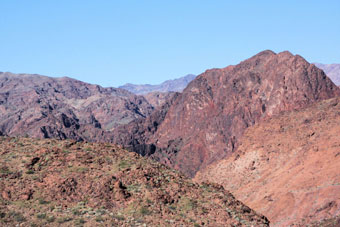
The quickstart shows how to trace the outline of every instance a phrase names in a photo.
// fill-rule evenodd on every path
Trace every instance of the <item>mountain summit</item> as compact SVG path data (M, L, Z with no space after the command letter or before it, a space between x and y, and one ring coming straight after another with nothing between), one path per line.
M142 94L146 94L152 92L181 92L196 76L192 74L191 74L186 75L186 76L172 80L168 80L160 84L156 85L145 84L141 85L137 85L129 83L119 87L120 88L125 89L135 94L141 95Z
M331 98L340 95L340 89L327 77L324 72L298 55L294 55L287 51L276 54L272 51L266 50L236 65L220 69L210 69L195 78L181 94L177 94L169 102L145 119L132 121L130 124L119 127L115 130L115 141L136 152L147 155L181 171L190 176L194 176L198 170L202 169L214 162L231 155L238 145L238 141L242 136L246 128L254 124L261 119L277 114L284 111L300 109L320 100Z

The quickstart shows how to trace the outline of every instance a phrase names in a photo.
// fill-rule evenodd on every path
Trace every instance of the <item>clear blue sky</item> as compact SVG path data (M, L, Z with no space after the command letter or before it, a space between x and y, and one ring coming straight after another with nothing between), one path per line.
M66 76L105 86L118 86L128 82L156 84L167 79L176 78L190 73L199 74L209 68L224 67L231 64L235 64L265 49L270 49L276 52L287 50L301 55L311 62L330 63L340 63L340 0L307 0L264 1L246 0L240 1L174 0L168 1L154 0L123 0L119 1L109 0L28 0L0 0L0 41L1 45L0 62L0 71L10 71L16 73L35 73L57 77Z

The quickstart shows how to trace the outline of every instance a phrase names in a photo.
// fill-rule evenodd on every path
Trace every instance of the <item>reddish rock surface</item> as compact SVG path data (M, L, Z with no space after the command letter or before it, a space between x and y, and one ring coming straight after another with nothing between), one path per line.
M340 213L340 97L323 101L303 110L290 112L262 121L247 129L241 141L238 149L233 155L210 166L195 176L197 181L209 181L219 183L232 192L236 197L257 211L262 213L269 218L273 226L287 226L293 224L304 226L313 222L313 226L338 226L339 218L333 218Z
M271 51L264 51L234 66L230 66L225 68L208 70L193 80L181 94L175 96L161 108L157 110L149 117L144 120L136 120L125 126L119 127L115 132L115 142L122 144L129 149L139 153L148 155L161 162L180 170L189 176L194 176L197 171L206 167L210 164L229 156L235 149L246 128L254 124L261 119L286 111L304 108L318 101L334 97L340 94L339 88L326 76L324 72L308 62L299 55L293 55L287 51L277 54Z
M137 96L125 90L112 88L105 88L75 80L67 77L61 78L53 78L37 75L0 73L0 129L1 133L13 136L18 135L22 136L26 135L39 138L57 138L61 139L70 138L79 140L98 141L110 140L110 136L105 136L107 131L111 131L119 125L126 124L139 117L144 118L152 112L153 108L142 96Z
M158 108L162 106L163 105L174 96L175 92L151 92L143 95L148 102L155 108Z
M269 226L268 220L237 200L220 186L213 184L196 184L181 174L162 165L110 144L101 144L71 141L67 140L35 140L27 138L12 138L0 137L0 226L138 226Z

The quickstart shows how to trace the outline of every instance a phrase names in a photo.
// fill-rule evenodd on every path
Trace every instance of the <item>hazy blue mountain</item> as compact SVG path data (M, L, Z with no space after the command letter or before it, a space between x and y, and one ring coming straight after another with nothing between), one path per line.
M338 86L340 86L340 64L328 64L314 63L318 68L322 69L331 80Z
M152 92L166 92L177 91L181 92L196 76L192 74L189 74L185 76L177 79L169 80L166 81L160 84L156 85L145 84L139 85L128 83L124 85L119 87L120 88L125 89L135 94L146 94Z

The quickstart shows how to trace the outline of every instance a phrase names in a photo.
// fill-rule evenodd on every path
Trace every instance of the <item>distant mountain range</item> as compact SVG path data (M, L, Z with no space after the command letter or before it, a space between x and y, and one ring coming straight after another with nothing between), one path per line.
M340 86L340 64L328 64L314 63L318 68L322 69L333 82L338 86Z
M139 85L128 83L124 85L119 87L120 88L125 89L135 94L146 94L152 92L180 92L186 88L186 87L196 76L192 74L191 74L186 75L186 76L172 80L168 80L162 83L157 85L153 85L147 84Z

